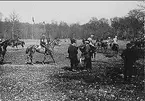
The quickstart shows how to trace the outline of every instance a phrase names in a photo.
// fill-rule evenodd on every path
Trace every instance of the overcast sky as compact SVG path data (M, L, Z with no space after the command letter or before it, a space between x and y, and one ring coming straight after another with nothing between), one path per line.
M96 17L99 19L103 17L108 18L117 17L115 16L120 17L125 16L129 11L135 8L138 8L137 4L139 4L139 2L135 1L0 1L0 11L3 15L3 19L9 16L11 12L15 11L20 17L20 21L23 22L27 22L32 23L32 17L36 18L35 19L36 24L37 23L41 22L46 21L46 23L51 23L52 20L59 21L57 22L64 21L70 24L70 23L74 23L78 22L81 24L87 23L91 18L92 17Z

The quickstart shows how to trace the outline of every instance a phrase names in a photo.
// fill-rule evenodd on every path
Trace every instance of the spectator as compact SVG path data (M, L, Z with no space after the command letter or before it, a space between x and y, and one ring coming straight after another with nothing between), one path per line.
M85 61L84 59L85 65L87 70L91 70L92 69L91 56L91 48L88 40L86 40L85 43L86 43L85 46L85 54L84 52Z
M129 43L126 45L126 49L122 52L121 56L124 61L124 79L125 83L126 81L130 82L131 80L133 69L133 65L136 61L138 57L137 56L137 52L134 47L133 48L131 43Z
M77 69L77 66L79 62L78 59L77 55L78 53L78 48L76 46L76 40L75 39L71 39L71 43L69 47L68 48L68 52L71 66L71 70Z

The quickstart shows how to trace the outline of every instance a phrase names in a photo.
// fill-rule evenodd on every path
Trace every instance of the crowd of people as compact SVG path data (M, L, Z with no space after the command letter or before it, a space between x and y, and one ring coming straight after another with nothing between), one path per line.
M90 70L92 69L92 65L91 61L92 53L93 49L91 48L95 47L93 43L93 39L94 35L91 35L88 39L84 39L82 40L82 44L80 46L76 46L76 41L75 39L71 39L71 43L69 47L68 48L68 52L71 66L71 70L75 70L77 69L77 65L82 61L83 58L84 60L84 65L85 69ZM80 60L79 61L77 54L78 54L78 50L79 48L81 52L82 52Z
M86 39L84 39L82 40L82 44L79 46L76 45L76 41L75 39L71 39L71 43L69 47L68 46L68 51L71 67L71 69L74 70L76 69L78 64L83 61L81 61L83 58L84 62L84 69L90 70L92 69L92 65L91 60L92 62L91 58L92 60L93 52L94 54L96 50L94 49L96 49L95 42L97 41L93 40L94 36L95 35L90 35L90 37ZM78 48L80 50L82 54L81 55L80 59L79 60L77 56L78 52ZM113 40L114 43L117 44L117 36L115 36L115 38Z
M71 43L69 47L68 48L68 52L71 66L71 70L75 70L74 71L78 68L78 64L82 61L79 61L78 56L77 57L78 53L78 49L82 52L80 60L83 56L84 58L84 65L83 65L85 70L91 70L92 68L91 55L92 57L92 47L94 47L93 40L92 41L93 35L91 35L87 40L85 39L82 40L82 45L78 46L76 45L76 41L75 39L71 39ZM133 66L137 59L138 59L138 55L135 47L130 43L129 43L127 44L126 45L126 49L124 49L121 55L121 56L124 61L124 66L123 70L124 78L125 83L127 81L128 83L128 81L130 82L132 76L133 70ZM110 41L114 44L117 44L117 37L116 35L113 39L113 43L112 40L112 39L108 37L108 41Z

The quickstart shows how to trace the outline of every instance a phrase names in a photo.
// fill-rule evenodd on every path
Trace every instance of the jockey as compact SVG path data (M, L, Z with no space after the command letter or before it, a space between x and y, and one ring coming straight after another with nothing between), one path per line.
M45 35L44 34L43 32L41 39L40 37L40 47L42 47L46 49L47 49L46 44L47 44L47 40Z

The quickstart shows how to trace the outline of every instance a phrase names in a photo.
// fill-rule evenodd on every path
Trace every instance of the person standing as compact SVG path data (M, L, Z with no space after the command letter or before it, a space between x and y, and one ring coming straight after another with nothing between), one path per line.
M91 51L91 55L92 59L96 60L95 59L96 53L95 41L94 43L93 40L94 35L91 35L88 39L91 49L90 53Z
M89 43L89 40L86 40L85 43L85 50L84 55L85 59L84 60L85 66L87 70L91 70L92 69L91 56L91 47Z
M78 59L77 55L78 53L78 48L76 46L76 40L75 39L71 39L71 43L69 47L68 48L69 59L70 59L71 70L76 69L77 69L77 66L79 62Z
M130 82L131 80L133 69L133 65L136 61L138 57L136 49L135 49L133 45L133 48L131 43L129 43L126 45L126 49L122 52L121 56L124 61L124 81L127 82L125 81Z

